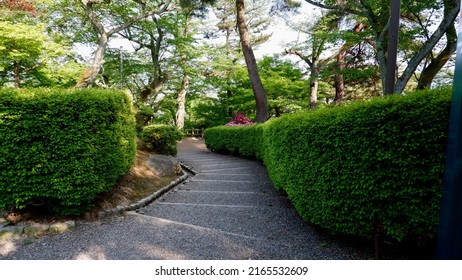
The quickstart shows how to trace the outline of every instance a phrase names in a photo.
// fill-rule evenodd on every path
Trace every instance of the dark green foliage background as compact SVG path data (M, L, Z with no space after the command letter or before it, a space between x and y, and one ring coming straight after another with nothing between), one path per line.
M79 214L87 210L98 193L109 191L115 184L118 178L126 173L133 163L136 151L135 136L135 123L131 100L125 93L105 90L77 90L43 89L25 90L1 89L0 97L0 208L11 207L23 208L31 203L39 202L48 204L54 211L63 214Z
M369 237L373 235L377 226L381 224L388 235L397 240L409 237L427 238L435 234L438 223L451 95L449 89L439 89L432 91L421 91L403 96L394 96L333 108L329 108L283 116L256 127L215 127L205 131L206 144L211 150L232 152L263 159L275 187L286 192L300 215L306 220L323 227L334 233L343 233Z
M163 154L175 156L177 153L177 147L176 149L177 141L181 140L183 136L182 132L178 130L175 126L165 125L150 125L143 128L141 136L144 146L149 149Z

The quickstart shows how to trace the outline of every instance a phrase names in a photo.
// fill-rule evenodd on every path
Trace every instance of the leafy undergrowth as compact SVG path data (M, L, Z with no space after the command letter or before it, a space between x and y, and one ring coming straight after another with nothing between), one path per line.
M151 153L138 148L136 156L135 162L128 173L122 177L114 188L110 192L99 195L95 201L95 205L91 211L80 217L65 217L50 213L45 205L31 206L21 210L11 209L3 213L10 222L15 224L22 223L28 224L35 223L50 223L58 221L63 221L71 219L84 219L88 220L97 218L97 213L102 210L109 209L119 206L124 206L129 205L155 192L168 184L177 178L177 176L158 176L155 171L148 168L145 164Z

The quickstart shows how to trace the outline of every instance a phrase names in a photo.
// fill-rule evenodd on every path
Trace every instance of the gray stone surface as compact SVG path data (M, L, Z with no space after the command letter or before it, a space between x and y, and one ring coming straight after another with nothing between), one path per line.
M9 225L10 223L8 221L2 222L0 220L0 229L4 228L4 227Z
M50 226L46 224L34 224L32 225L26 226L24 229L24 234L28 235L29 236L36 236L45 234L48 230Z
M66 221L65 223L68 227L68 229L74 229L76 226L76 222L72 220L68 220L70 221Z
M4 240L17 239L26 236L33 236L35 237L43 235L49 232L57 233L61 233L75 228L75 221L70 220L70 221L55 223L51 226L47 224L39 224L41 223L33 224L25 224L17 225L7 224L0 228L0 240ZM0 246L2 245L0 242Z
M178 159L175 158L171 156L163 155L151 155L150 154L149 159L146 163L146 166L155 171L156 171L159 176L173 176L180 175L181 173L181 168Z
M72 229L75 228L75 221L67 221L65 222L60 222L54 223L49 226L49 232L56 233L62 233L64 232Z
M24 230L25 226L8 226L1 229L0 230L0 240L8 239L12 238L19 237L21 236Z

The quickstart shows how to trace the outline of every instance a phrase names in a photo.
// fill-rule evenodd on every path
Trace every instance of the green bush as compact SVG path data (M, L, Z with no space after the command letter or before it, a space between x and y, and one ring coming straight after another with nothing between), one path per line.
M222 126L209 128L204 131L205 144L210 150L218 152L225 152L227 153L262 159L263 148L262 141L263 125L257 124L258 125L246 126Z
M136 126L137 133L141 133L143 128L147 125L152 121L154 115L154 111L149 107L145 105L140 103L136 103L134 106L135 110L135 114Z
M176 127L167 125L150 125L143 128L141 137L144 145L148 149L156 151L162 154L171 155L177 155L177 150L176 146L178 141L182 139L183 135Z
M136 150L135 141L135 123L130 99L125 93L102 90L75 90L47 89L24 90L2 89L0 93L0 193L0 208L12 207L23 208L32 203L40 202L49 205L53 211L63 214L79 214L88 210L97 194L109 191L114 185L119 177L125 174L133 163Z
M404 96L394 96L338 107L288 115L270 121L259 127L261 137L256 141L255 134L245 132L249 127L238 128L218 127L205 130L206 146L219 151L237 152L248 157L246 145L252 145L257 157L263 159L275 187L286 192L297 210L304 219L334 232L364 236L372 236L377 226L383 226L384 231L393 238L400 240L407 236L423 237L435 234L438 223L450 103L450 91L445 89L431 91L420 91Z

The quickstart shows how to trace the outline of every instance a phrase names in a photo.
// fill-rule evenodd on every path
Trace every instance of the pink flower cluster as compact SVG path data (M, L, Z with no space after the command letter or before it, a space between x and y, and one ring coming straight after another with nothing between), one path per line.
M37 12L33 6L29 1L17 0L3 0L5 1L0 1L0 4L2 4L6 6L9 9L13 11L22 11L27 12L33 15L37 15Z
M226 125L227 126L246 126L253 125L254 123L248 119L246 115L241 113L237 113Z

